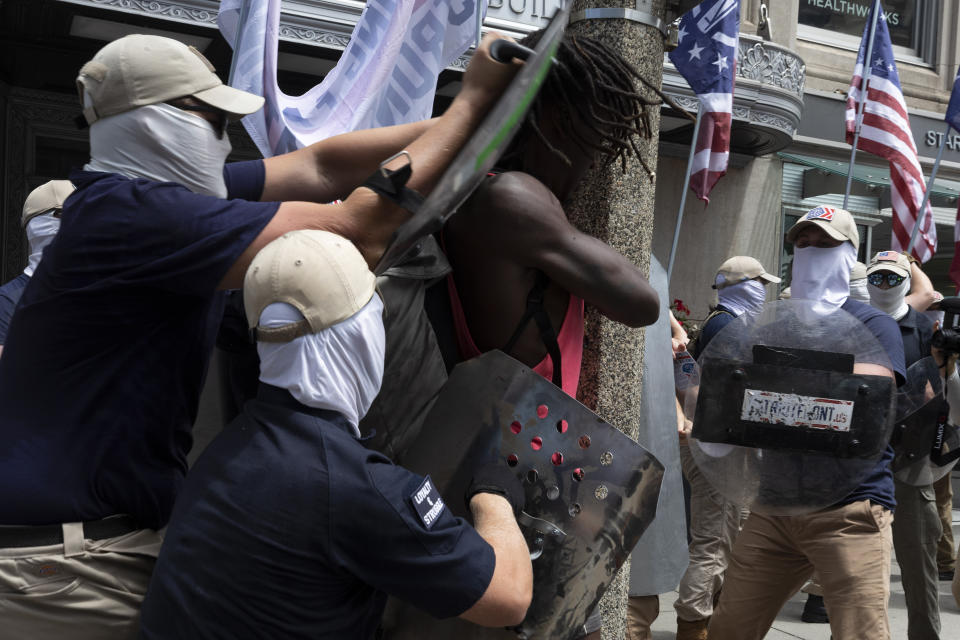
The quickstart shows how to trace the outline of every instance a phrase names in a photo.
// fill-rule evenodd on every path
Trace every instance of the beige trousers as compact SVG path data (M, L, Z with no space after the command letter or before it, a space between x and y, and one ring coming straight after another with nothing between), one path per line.
M144 529L104 540L84 540L81 523L63 524L64 544L48 546L0 549L0 633L3 637L36 640L119 640L137 638L139 611L162 540L162 532Z
M747 512L725 498L713 489L696 466L688 445L682 442L680 446L680 455L683 472L691 487L689 564L678 586L679 596L674 605L678 618L687 621L704 620L712 616L714 597L721 589L731 550Z
M736 541L720 599L709 624L709 640L762 640L783 605L817 569L834 640L890 640L887 606L890 591L891 535L892 512L865 500L852 504L800 516L766 516L752 513Z
M951 480L951 473L947 473L944 477L934 483L937 507L942 527L942 533L937 546L937 559L938 571L946 571L953 570L956 565L956 557L954 551L954 540L952 530L952 504L953 494Z
M659 598L656 594L649 596L629 596L626 637L625 640L652 640L651 626L659 614Z

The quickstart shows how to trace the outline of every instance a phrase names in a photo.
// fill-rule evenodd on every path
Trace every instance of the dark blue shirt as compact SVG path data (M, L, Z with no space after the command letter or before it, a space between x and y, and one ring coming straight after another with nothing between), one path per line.
M908 307L908 313L897 322L900 328L904 352L905 363L908 368L921 359L931 355L931 346L933 331L933 321L926 316L915 311L912 307Z
M0 363L0 524L44 524L96 519L119 513L133 515L144 528L160 528L166 523L184 474L199 398L222 309L222 296L215 290L233 263L272 218L280 204L221 199L192 193L179 184L126 178L117 174L78 171L69 177L77 189L65 202L59 234L44 250L44 257L21 298ZM232 196L260 197L265 176L262 160L230 166L226 173Z
M711 312L713 315L704 325L699 336L696 341L695 348L696 353L690 353L695 358L699 358L699 355L704 351L711 340L725 327L737 317L732 311L721 304L718 304L715 309L716 313Z
M0 346L4 345L5 343L13 313L30 279L26 273L22 273L0 287Z
M866 325L888 354L898 386L904 383L906 376L903 342L898 324L891 316L868 305L848 298L841 308L851 314ZM866 499L893 511L895 507L893 477L890 464L894 456L893 448L888 445L880 460L857 489L835 505L840 506Z
M439 618L460 615L480 599L492 578L495 562L494 550L467 524L444 505L428 529L411 499L424 484L424 478L392 464L386 457L361 445L340 413L304 407L283 390L262 384L257 395L208 447L191 470L176 504L141 612L141 636L148 639L203 638L264 638L349 640L371 638L379 623L387 594L394 595Z

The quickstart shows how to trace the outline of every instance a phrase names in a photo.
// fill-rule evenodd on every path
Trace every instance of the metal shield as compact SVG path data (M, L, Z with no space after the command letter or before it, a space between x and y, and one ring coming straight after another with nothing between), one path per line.
M743 314L718 333L699 357L700 385L686 394L685 410L693 422L691 450L698 467L714 488L733 502L763 514L801 514L831 506L853 491L878 464L893 430L895 382L891 377L853 373L855 365L872 364L891 369L889 358L873 334L857 319L841 309L828 314L818 314L807 300L788 300L768 303L758 315Z
M897 420L892 440L895 452L892 469L897 480L912 486L930 485L948 473L956 465L960 435L956 426L948 423L949 407L944 396L944 387L939 368L931 356L920 360L907 369L907 380L897 393Z
M664 468L654 456L534 371L497 350L456 366L418 436L404 456L406 468L431 476L455 515L470 519L463 497L477 466L492 461L510 468L522 479L526 490L526 506L518 520L530 547L534 571L533 601L523 622L514 630L519 637L570 640L582 636L582 625L655 515ZM416 638L465 637L451 631L451 622L439 621L432 625L417 620ZM504 631L475 628L469 637L501 637Z
M398 262L422 238L440 230L448 217L452 215L478 186L509 144L522 124L523 118L549 70L568 21L572 3L567 3L565 8L558 8L531 55L492 109L461 150L417 212L395 231L387 248L374 270L378 276Z

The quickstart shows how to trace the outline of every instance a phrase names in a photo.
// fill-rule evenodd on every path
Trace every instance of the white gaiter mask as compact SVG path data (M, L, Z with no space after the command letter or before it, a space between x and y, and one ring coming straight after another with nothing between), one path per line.
M358 425L380 391L384 371L385 331L382 318L383 304L379 296L375 295L362 309L349 318L315 334L304 335L286 343L257 342L260 361L260 381L285 389L298 401L307 406L335 411L344 416L351 425L356 436L360 436ZM285 303L274 303L267 306L260 315L260 325L266 328L278 327L301 321L303 317L295 307Z
M868 281L864 278L861 279L850 281L850 286L849 297L852 299L869 304L871 303L870 294L868 288Z
M143 178L164 182L176 182L196 193L226 198L227 191L223 176L224 163L232 148L227 135L219 140L210 123L197 116L167 104L157 104L138 108L96 121L90 128L91 161L83 168L90 171L113 172L132 178Z
M761 310L766 298L766 291L763 284L755 280L747 280L718 289L718 300L720 304L729 309L738 316L744 313L755 314ZM723 275L717 275L717 287L723 283Z
M875 286L869 286L869 293L871 301L871 305L877 309L891 316L898 321L902 319L907 313L909 308L905 301L905 297L910 287L911 278L907 277L899 285L886 289L881 289Z
M856 260L856 249L849 241L838 246L829 248L813 247L795 248L792 268L791 293L793 299L810 300L814 302L813 308L817 313L828 314L842 306L849 296L849 281L850 271Z
M28 276L32 276L41 259L43 250L54 238L60 227L60 219L55 217L52 211L32 217L26 227L26 232L30 253L27 265L23 272Z

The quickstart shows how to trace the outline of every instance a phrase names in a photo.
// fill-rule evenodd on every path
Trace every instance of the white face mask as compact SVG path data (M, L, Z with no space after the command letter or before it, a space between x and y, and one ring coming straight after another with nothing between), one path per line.
M349 318L317 333L299 337L288 343L258 342L258 352L260 359L260 381L285 389L298 401L306 406L336 411L345 417L359 438L358 424L370 407L379 392L384 371L385 333L383 322L383 303L376 294L362 309ZM296 308L285 303L272 303L260 314L260 326L277 327L300 321L304 318Z
M164 182L177 182L196 193L226 198L227 191L223 176L224 163L231 150L231 144L226 134L219 140L211 124L198 116L167 104L156 104L135 109L96 121L90 128L91 161L83 168L90 171L114 172L132 178L143 178Z
M813 308L817 313L824 314L830 313L842 306L849 296L849 277L851 268L856 261L856 250L850 242L845 242L839 246L827 248L813 247L795 248L792 269L791 291L792 299L810 300L814 302Z
M43 250L54 238L60 227L60 219L55 217L52 211L51 212L38 215L30 219L26 227L26 232L30 253L27 266L23 271L31 278L41 259Z
M871 303L867 280L864 278L863 278L850 282L850 288L849 297L852 299L869 304Z
M871 305L891 316L898 321L904 317L908 311L908 306L905 301L905 297L910 287L910 278L906 277L899 285L886 289L882 289L872 285L868 287Z
M718 289L718 300L720 304L734 312L738 316L744 313L755 314L761 310L766 298L766 291L763 284L755 280L747 280ZM719 281L723 276L718 276Z

